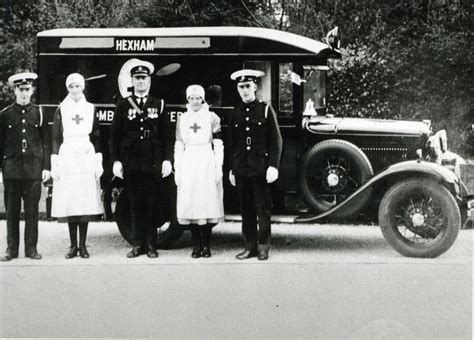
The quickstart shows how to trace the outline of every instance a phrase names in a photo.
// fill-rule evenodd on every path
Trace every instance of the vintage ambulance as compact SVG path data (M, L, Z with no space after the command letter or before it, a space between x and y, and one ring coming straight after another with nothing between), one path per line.
M155 64L151 93L166 100L169 118L173 122L184 109L186 86L199 83L206 89L207 101L222 120L225 135L228 114L239 100L235 85L228 76L236 70L247 68L262 70L265 74L259 85L258 97L275 108L283 139L283 150L279 179L272 187L275 220L296 223L313 223L356 216L363 211L378 211L378 223L387 242L402 255L413 257L437 257L453 244L463 223L473 215L473 188L464 181L472 170L459 156L449 153L445 131L433 133L429 120L423 122L335 117L329 114L326 91L329 58L340 58L338 29L332 30L323 42L276 30L248 27L183 27L179 28L149 28L57 29L40 32L38 38L39 103L50 120L58 104L66 94L64 80L69 73L78 72L86 77L86 96L96 107L101 126L105 173L103 182L106 217L115 219L124 238L130 239L130 214L127 190L120 181L112 176L108 156L109 128L117 102L131 93L127 62L134 57ZM158 242L161 247L169 247L183 234L183 228L177 224L174 217L176 187L171 177L163 181L169 192L156 209L156 225L159 231ZM239 216L235 189L227 181L228 164L224 164L226 219L236 220Z

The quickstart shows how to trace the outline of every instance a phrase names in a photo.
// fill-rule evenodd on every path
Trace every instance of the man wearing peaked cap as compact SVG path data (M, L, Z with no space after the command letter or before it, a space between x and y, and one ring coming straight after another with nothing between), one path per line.
M242 217L242 231L246 249L235 257L241 260L256 257L260 260L267 260L270 245L271 227L270 223L272 206L270 188L270 184L277 180L282 148L282 140L275 112L271 106L258 100L256 94L258 78L264 75L262 71L246 69L234 72L230 79L235 80L241 101L231 113L229 120L228 135L229 139L226 151L230 159L231 168L229 179L232 185L237 186Z
M13 87L16 98L15 102L3 110L0 115L0 155L6 198L7 226L7 247L6 254L0 260L8 261L19 256L19 228L21 201L23 199L25 215L25 256L34 259L41 259L41 255L37 252L38 230L38 205L41 193L41 182L47 181L50 177L50 154L49 131L47 123L43 118L41 110L38 106L31 104L30 100L33 93L33 82L38 76L33 73L19 73L12 76L7 80Z
M130 63L130 73L133 90L132 95L124 99L117 105L110 131L111 149L111 156L113 160L113 175L124 179L130 199L132 239L133 247L126 257L133 258L146 253L148 257L153 258L159 257L156 247L157 230L155 223L152 219L153 213L157 206L160 195L168 195L164 179L171 175L175 136L175 130L172 126L163 100L152 97L149 93L154 66L150 62L134 59Z

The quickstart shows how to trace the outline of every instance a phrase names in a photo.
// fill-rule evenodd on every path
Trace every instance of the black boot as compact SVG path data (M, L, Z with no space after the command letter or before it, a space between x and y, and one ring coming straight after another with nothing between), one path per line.
M201 252L201 256L207 258L211 257L212 256L210 248L210 242L212 231L212 225L208 224L207 225L202 227L201 229L201 233L203 242L203 247Z
M196 225L192 225L190 226L191 236L192 234L193 250L191 256L193 258L199 258L201 255L201 232L198 226Z
M86 222L82 223L79 223L80 246L79 249L80 257L83 258L89 258L89 254L86 247L86 241L87 235L88 223Z
M75 257L76 256L77 256L79 250L77 246L77 224L75 223L68 223L70 239L71 243L70 247L68 251L65 256L66 259L70 259Z

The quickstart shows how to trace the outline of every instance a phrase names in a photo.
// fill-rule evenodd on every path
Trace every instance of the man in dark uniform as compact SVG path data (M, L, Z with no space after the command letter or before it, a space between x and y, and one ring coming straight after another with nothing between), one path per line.
M172 168L172 162L175 139L175 129L170 124L170 120L166 111L164 101L153 97L148 93L151 85L151 76L154 70L153 65L149 62L137 60L130 70L133 88L133 95L124 99L117 106L111 127L111 156L113 160L113 175L124 179L130 197L133 248L127 255L130 259L145 253L151 258L159 257L156 249L157 227L153 219L154 211L157 207L158 195L163 194L162 179L170 175Z
M7 220L7 241L8 247L1 261L8 261L18 257L19 239L19 227L21 204L21 199L23 199L25 215L25 256L34 259L41 259L41 255L37 252L38 230L38 205L41 194L41 181L46 182L50 177L50 146L48 125L44 119L40 108L30 102L33 91L33 82L38 76L33 73L20 73L10 77L9 82L14 88L16 99L15 103L5 108L0 114L0 156L2 160L3 178L5 191Z
M275 112L271 106L260 101L256 98L257 82L258 77L264 76L264 72L253 70L241 70L231 74L231 79L236 81L239 94L242 100L231 113L229 121L229 140L226 150L231 158L231 170L229 174L229 179L232 185L237 186L242 217L242 231L246 249L235 257L241 260L258 256L258 260L267 260L270 243L271 227L270 221L272 204L271 199L270 186L278 177L278 171L282 149L282 140Z

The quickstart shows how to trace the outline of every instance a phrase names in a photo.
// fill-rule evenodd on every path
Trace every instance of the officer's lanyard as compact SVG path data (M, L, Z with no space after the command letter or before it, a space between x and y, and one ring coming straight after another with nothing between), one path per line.
M140 116L143 112L137 105L133 100L132 97L128 97L127 99L131 105L137 112Z

